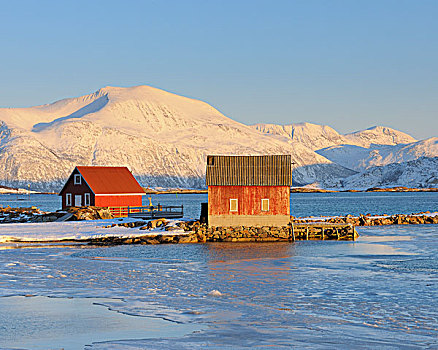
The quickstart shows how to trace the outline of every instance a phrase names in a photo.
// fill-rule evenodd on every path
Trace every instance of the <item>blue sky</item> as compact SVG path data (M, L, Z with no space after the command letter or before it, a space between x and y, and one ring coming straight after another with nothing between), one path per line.
M265 122L284 124L305 121L329 125L343 133L378 125L393 127L421 138L438 135L438 1L370 1L291 1L214 1L204 0L164 1L4 1L0 1L0 107L22 107L52 102L59 99L91 93L104 86L128 86L145 84L208 102L228 116L246 124Z

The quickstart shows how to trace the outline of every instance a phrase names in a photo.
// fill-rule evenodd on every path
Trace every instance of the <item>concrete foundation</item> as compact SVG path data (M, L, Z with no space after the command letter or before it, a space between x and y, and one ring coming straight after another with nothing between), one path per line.
M228 227L245 226L260 227L264 226L277 227L287 226L290 221L290 215L208 215L208 225L211 227Z

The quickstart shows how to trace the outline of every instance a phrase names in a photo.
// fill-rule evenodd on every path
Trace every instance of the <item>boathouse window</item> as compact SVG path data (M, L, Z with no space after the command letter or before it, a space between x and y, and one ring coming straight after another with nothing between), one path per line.
M81 183L81 175L79 174L75 174L74 177L74 185L80 185Z
M70 193L66 193L66 206L71 206L72 204L72 194Z
M237 212L238 210L238 199L230 199L230 212Z
M89 206L90 204L90 193L85 193L84 196L85 206Z
M261 199L261 211L265 211L265 212L269 211L269 199Z

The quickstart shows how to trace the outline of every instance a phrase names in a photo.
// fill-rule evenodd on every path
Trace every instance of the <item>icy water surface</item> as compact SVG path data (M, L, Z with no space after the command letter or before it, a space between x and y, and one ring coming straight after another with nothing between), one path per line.
M181 245L95 247L77 245L65 246L43 245L39 247L22 245L20 249L11 249L14 245L0 244L0 348L41 349L204 349L300 348L323 349L409 349L438 348L438 225L406 225L359 228L360 237L356 242L306 241L291 243L221 243ZM291 194L292 214L296 216L340 215L366 213L377 214L410 213L438 209L438 193L324 193L318 194ZM206 195L160 195L152 197L154 204L184 204L186 216L199 217L200 202L206 201ZM46 210L59 208L59 197L35 194L31 204ZM0 205L15 205L11 196L0 195ZM24 201L17 201L19 206L27 206Z
M17 347L35 349L49 349L55 347L71 350L80 349L93 342L116 340L122 337L131 339L149 337L166 336L170 333L174 336L182 336L197 329L194 325L186 324L172 324L166 321L154 318L138 317L122 313L112 312L102 304L112 302L112 299L100 298L53 298L37 296L33 297L14 296L0 298L0 311L1 337L0 344L9 348Z
M1 318L0 347L32 348L24 337L10 329L27 329L33 334L38 334L38 324L54 324L60 337L49 344L52 348L74 348L85 328L78 322L68 323L55 312L59 301L67 311L72 297L89 306L87 312L79 307L77 312L86 320L97 309L114 325L120 322L119 330L105 339L99 322L86 321L97 336L80 338L87 349L199 349L207 347L214 349L284 348L357 349L438 348L438 259L438 225L412 225L358 229L361 236L357 242L315 241L258 244L236 243L221 243L181 245L94 247L56 247L9 249L0 250L0 309L9 310L10 316ZM9 297L27 294L57 297L41 299L48 311L45 319L44 312L36 313L41 320L36 324L25 317L29 301L37 298ZM140 322L131 329L126 320L111 319L111 315L129 315ZM164 322L159 331L142 328L150 319Z

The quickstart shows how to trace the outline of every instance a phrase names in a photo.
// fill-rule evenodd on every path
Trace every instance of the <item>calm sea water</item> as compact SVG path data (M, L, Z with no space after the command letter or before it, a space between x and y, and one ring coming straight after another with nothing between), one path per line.
M60 348L73 349L111 349L247 349L257 348L366 349L411 349L438 348L438 225L404 225L387 227L359 228L360 237L356 242L310 241L265 244L225 243L178 245L95 247L80 246L9 249L0 250L0 349L11 347L34 349ZM295 215L332 215L350 213L406 213L437 209L437 194L432 193L368 194L298 194L291 196ZM169 201L184 200L184 206L196 216L200 201L206 200L204 195L188 195L182 199L173 195L163 195L152 200ZM19 297L28 293L37 297Z
M291 215L296 216L343 215L350 214L354 215L365 214L390 214L403 213L408 214L431 210L438 210L438 193L429 192L419 193L368 193L291 193ZM28 196L18 196L14 194L0 195L0 206L23 207L35 206L46 211L55 211L61 208L60 196L54 195L45 195L35 194ZM207 194L161 194L150 196L153 204L172 205L184 205L185 217L200 218L200 202L207 202ZM148 195L142 200L146 206L149 202Z

